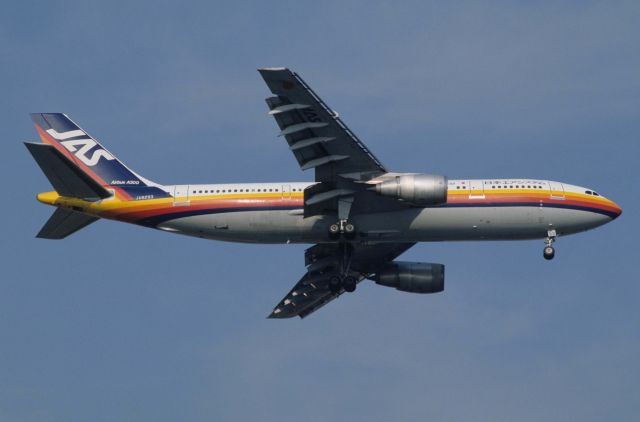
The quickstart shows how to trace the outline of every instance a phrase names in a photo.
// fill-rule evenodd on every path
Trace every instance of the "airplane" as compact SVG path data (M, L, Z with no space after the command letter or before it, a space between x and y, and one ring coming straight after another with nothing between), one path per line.
M345 292L355 292L357 284L366 279L404 292L436 293L444 290L445 265L441 264L397 261L397 257L418 242L444 241L544 239L543 257L548 260L555 256L554 243L558 237L592 229L616 219L622 211L618 205L592 189L549 180L520 178L450 179L442 175L390 172L298 74L286 68L263 68L258 70L273 95L266 99L270 115L274 118L289 149L303 170L314 170L315 182L162 185L151 181L132 171L66 115L61 113L39 113L31 115L42 143L24 142L55 190L38 194L37 200L57 208L36 237L48 239L62 239L100 219L116 220L173 233L221 241L274 244L313 244L304 253L306 272L267 318L306 317Z

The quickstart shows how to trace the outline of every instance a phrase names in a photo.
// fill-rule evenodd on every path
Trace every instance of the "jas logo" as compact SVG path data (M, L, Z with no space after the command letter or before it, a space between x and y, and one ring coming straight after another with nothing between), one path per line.
M63 146L77 157L82 162L88 166L94 166L99 162L100 158L104 158L107 160L112 160L116 159L112 155L102 148L93 149L98 145L96 141L90 138L85 138L69 140L64 140L72 137L83 136L87 136L82 130L76 130L59 133L52 129L46 130L51 136L60 141Z

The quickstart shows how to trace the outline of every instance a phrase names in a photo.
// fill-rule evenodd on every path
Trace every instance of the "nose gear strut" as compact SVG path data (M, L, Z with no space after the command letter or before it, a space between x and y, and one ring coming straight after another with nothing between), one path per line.
M557 235L555 230L548 230L547 235L545 239L545 246L543 250L543 256L546 260L550 260L554 258L555 254L555 250L553 246Z

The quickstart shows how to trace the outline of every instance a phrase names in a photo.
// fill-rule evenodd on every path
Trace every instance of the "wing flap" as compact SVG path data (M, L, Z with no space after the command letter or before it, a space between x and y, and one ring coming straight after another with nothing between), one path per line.
M270 115L279 114L279 113L288 112L294 110L302 109L311 107L310 105L304 104L287 104L281 106L275 107L271 110L269 112Z
M345 292L333 293L328 289L328 279L332 274L326 273L320 280L316 275L314 282L310 283L308 279L315 276L310 273L306 273L293 288L280 302L267 318L291 318L297 316L303 318L310 314L339 296Z
M305 251L305 264L308 270L304 275L274 309L268 318L289 318L297 316L303 318L316 311L344 293L343 288L337 294L330 291L328 282L331 277L337 275L343 255L343 250L339 244L317 244ZM375 272L380 265L392 260L414 245L414 243L372 243L368 244L352 244L352 253L350 275L356 278L358 284L369 275Z
M275 96L266 99L270 110L269 114L273 116L281 130L280 135L284 136L300 165L304 169L315 168L317 181L334 181L341 177L358 180L367 180L387 172L380 162L342 121L335 112L328 107L302 79L299 75L285 68L258 69L269 89Z

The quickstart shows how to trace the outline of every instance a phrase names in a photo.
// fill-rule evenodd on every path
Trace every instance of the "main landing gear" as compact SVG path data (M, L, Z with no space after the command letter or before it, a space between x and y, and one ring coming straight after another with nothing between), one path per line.
M334 240L339 238L342 234L346 239L352 239L355 235L355 225L351 222L345 219L342 219L334 223L329 226L329 237Z
M341 288L350 293L356 290L357 283L357 279L352 276L348 276L344 277L337 275L335 275L330 278L329 283L329 290L334 294L339 294L341 289Z
M338 201L338 208L337 213L338 221L330 225L328 230L330 239L334 240L338 239L342 236L346 239L354 239L356 232L356 228L352 221L349 220L350 212L354 199L351 195L346 197L340 197Z
M358 280L356 277L350 275L351 260L353 252L353 245L348 241L355 237L356 233L356 228L352 221L348 220L354 199L351 195L345 197L340 197L338 201L338 221L330 225L328 230L329 238L333 240L339 240L339 245L341 249L340 267L336 269L337 274L332 275L328 282L329 289L333 294L337 295L343 290L346 292L355 292Z
M547 232L547 236L545 239L545 246L543 250L543 256L546 260L550 260L554 258L555 254L555 248L554 250L553 244L557 235L555 230L550 230Z
M330 277L328 284L329 290L334 294L339 294L342 288L345 291L350 293L356 291L357 281L356 277L349 275L350 269L353 246L346 242L341 242L342 253L341 266L339 273Z

